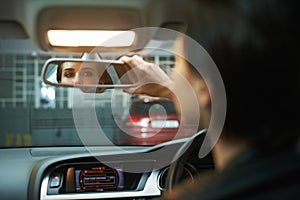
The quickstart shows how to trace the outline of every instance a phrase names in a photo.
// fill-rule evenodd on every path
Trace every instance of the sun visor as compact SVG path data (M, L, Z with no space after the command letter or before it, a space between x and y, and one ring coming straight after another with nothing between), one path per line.
M1 21L0 19L0 39L27 39L28 37L28 36L22 25L20 23L13 21Z

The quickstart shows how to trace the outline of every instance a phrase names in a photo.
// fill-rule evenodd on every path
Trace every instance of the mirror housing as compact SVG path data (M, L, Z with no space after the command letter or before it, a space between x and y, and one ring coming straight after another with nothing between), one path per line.
M127 73L129 69L123 62L116 60L93 60L78 58L51 58L46 61L43 67L42 74L43 83L57 87L73 87L80 88L83 92L92 93L101 93L107 89L118 88L125 88L132 87L136 86L137 82L137 77L132 73Z

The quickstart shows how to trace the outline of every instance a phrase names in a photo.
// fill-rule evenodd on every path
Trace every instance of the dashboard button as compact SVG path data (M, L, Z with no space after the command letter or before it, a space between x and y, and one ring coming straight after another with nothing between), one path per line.
M52 176L51 175L50 182L50 188L54 188L59 187L61 179L60 175L56 174Z

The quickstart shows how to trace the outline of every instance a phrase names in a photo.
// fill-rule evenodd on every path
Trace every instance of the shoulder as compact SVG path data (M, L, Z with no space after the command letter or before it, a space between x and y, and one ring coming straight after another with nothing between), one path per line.
M284 150L283 152L272 155L257 157L255 156L247 160L247 162L237 162L223 172L221 173L211 173L199 176L197 180L192 183L185 184L178 186L173 192L166 194L167 199L177 199L188 200L199 199L203 200L214 199L275 199L279 198L294 199L298 199L300 194L299 186L300 180L296 177L300 177L300 157L299 152L288 150Z

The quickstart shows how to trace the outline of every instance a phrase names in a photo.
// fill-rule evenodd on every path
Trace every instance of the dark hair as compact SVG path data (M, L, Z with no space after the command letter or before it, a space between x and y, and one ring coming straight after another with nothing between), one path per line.
M191 14L187 30L187 34L193 38L207 50L218 67L225 85L227 100L227 114L224 129L224 136L246 138L261 141L270 137L275 138L274 143L281 142L283 138L293 139L292 135L299 127L299 94L300 90L299 75L299 39L298 10L297 1L289 0L221 0L199 2L196 12ZM187 50L187 54L194 53ZM292 134L287 138L285 134Z
M62 66L63 65L59 64L57 70L56 78L58 83L62 82L61 81L62 71Z

